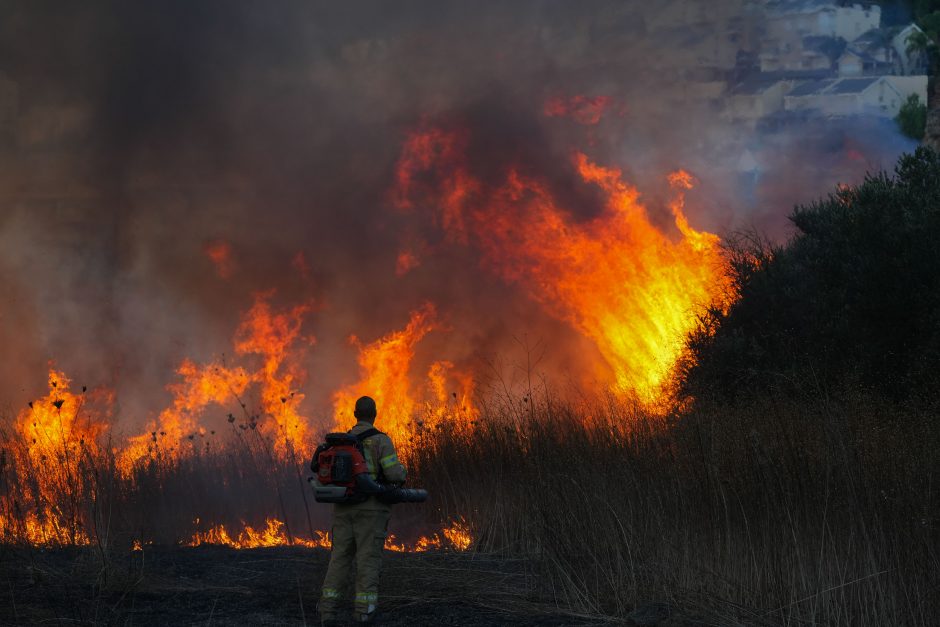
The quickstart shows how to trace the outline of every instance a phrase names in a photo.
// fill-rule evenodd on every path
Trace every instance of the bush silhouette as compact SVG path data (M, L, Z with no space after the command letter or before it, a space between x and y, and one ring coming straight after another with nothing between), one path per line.
M893 176L883 173L868 176L859 186L844 188L808 206L797 207L791 218L798 232L785 246L770 246L756 237L738 238L727 245L740 298L727 312L711 310L703 318L702 328L689 337L689 357L681 371L684 389L691 394L733 398L774 388L815 392L839 393L858 388L890 398L914 400L940 396L936 385L940 376L940 156L931 150L922 148L900 159Z

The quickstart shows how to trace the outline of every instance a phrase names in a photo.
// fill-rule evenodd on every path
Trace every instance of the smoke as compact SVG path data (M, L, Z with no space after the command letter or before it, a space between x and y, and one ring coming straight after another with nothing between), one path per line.
M320 420L328 413L330 394L356 378L356 354L347 339L354 334L366 342L405 325L410 311L431 300L443 321L419 346L415 369L420 374L437 358L495 376L501 359L522 363L538 345L538 369L584 384L583 365L600 361L596 348L517 289L482 269L474 248L449 246L427 214L395 211L389 198L397 158L409 130L427 122L463 126L470 134L468 161L481 180L496 180L510 164L547 181L559 203L581 219L599 212L597 192L575 179L569 155L578 148L600 163L623 168L659 221L668 224L666 173L683 166L700 182L688 201L694 226L718 232L749 225L786 237L785 216L793 206L858 178L873 165L889 165L907 144L878 141L848 146L857 135L895 138L893 129L820 129L813 142L789 131L763 135L724 123L710 90L731 76L740 50L753 45L763 17L748 2L528 1L485 5L437 0L345 3L291 0L274 4L235 0L58 3L0 1L0 72L15 88L13 112L0 119L0 287L0 337L8 357L0 366L0 403L15 409L43 390L45 364L52 359L80 384L115 386L123 425L131 433L168 403L165 387L182 357L204 362L231 352L232 334L256 292L272 290L274 304L315 303L304 329L318 340L307 356L307 413Z

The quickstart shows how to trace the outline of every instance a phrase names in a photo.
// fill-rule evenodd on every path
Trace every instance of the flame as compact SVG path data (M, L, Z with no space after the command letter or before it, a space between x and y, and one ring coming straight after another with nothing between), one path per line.
M238 355L255 354L263 357L263 365L252 378L260 385L261 397L261 408L266 418L261 428L276 435L275 448L281 455L292 451L305 453L309 438L309 423L299 410L304 395L296 391L297 386L304 380L305 374L299 363L298 355L289 349L301 339L301 328L305 316L313 307L309 304L298 305L283 313L274 313L267 300L271 293L257 295L253 306L247 313L235 335L235 347ZM305 338L308 345L313 343L313 338Z
M448 162L457 156L462 139L455 133L447 132L442 129L431 128L422 133L414 133L407 138L403 149L403 153L396 168L396 184L393 190L393 203L401 209L409 209L413 207L410 196L414 188L418 186L417 178L433 166L438 161Z
M451 361L437 361L432 364L427 375L428 385L433 400L428 401L426 409L426 427L433 428L446 421L455 424L465 426L479 417L479 411L473 402L474 388L474 381L471 373L458 370ZM456 387L460 392L451 391Z
M420 537L413 543L407 543L400 541L391 533L387 538L385 544L386 550L397 552L424 552L445 549L463 552L470 550L474 541L469 527L464 521L455 521L442 528L440 532Z
M347 430L355 419L351 416L356 399L364 395L373 396L379 411L377 425L397 443L401 452L407 453L407 444L416 430L433 428L444 422L460 426L467 425L480 414L473 402L474 384L472 374L458 370L449 360L432 363L423 386L413 385L410 370L416 344L426 335L439 327L434 306L427 304L412 313L408 324L404 329L390 333L364 346L354 337L351 342L359 348L360 381L342 389L334 395L334 429Z
M27 441L31 441L30 454L34 459L53 459L59 455L80 455L81 449L86 446L94 446L97 439L107 428L106 422L94 416L93 412L86 411L86 390L77 395L69 391L71 380L63 373L50 368L48 375L49 394L43 398L33 402L17 416L16 429Z
M171 406L163 410L157 419L147 425L146 433L130 438L119 456L118 465L124 476L129 476L134 466L146 458L151 458L161 453L172 458L183 454L183 442L200 433L197 423L198 418L205 407L211 404L224 404L234 396L243 393L249 382L249 375L241 368L229 369L217 362L201 367L186 359L176 370L182 381L168 386L174 397Z
M443 535L453 548L459 551L465 551L469 550L473 542L473 538L469 527L464 521L456 521L442 530Z
M361 380L338 391L334 396L334 419L336 429L347 430L355 420L352 416L353 408L358 397L365 395L373 397L377 404L381 429L396 442L402 442L407 439L415 419L417 406L409 379L409 369L415 346L427 333L437 328L435 307L428 303L411 314L410 320L405 329L393 332L363 347L356 337L351 338L352 343L359 348L359 363L362 374Z
M243 523L243 529L234 537L223 525L217 525L203 532L196 532L185 545L192 547L204 545L217 545L240 549L246 549L285 546L301 546L309 548L331 549L331 539L326 531L315 531L315 538L292 537L293 541L285 534L283 522L275 518L267 518L263 529L256 529ZM431 550L444 548L459 551L466 551L471 548L473 541L469 527L462 521L456 521L445 527L438 533L420 537L412 543L401 542L391 533L387 538L385 544L387 550L398 552L425 552ZM139 541L135 541L135 550L140 546Z
M160 454L175 458L184 453L187 443L205 435L205 428L199 425L199 418L207 406L237 402L247 415L247 424L273 437L275 450L280 456L292 453L305 455L310 443L309 422L298 409L305 396L295 390L306 376L299 364L299 354L291 350L301 339L301 329L304 317L313 308L308 304L296 306L284 312L275 312L268 301L271 292L256 294L254 304L245 314L235 334L235 350L238 355L261 357L261 366L254 372L216 362L200 366L186 359L176 370L182 381L167 386L173 394L173 403L149 423L145 433L130 438L119 459L119 468L126 477L141 460ZM260 414L251 416L242 395L254 384L260 392Z
M113 401L113 392L101 389L87 394L85 388L78 394L70 392L71 381L61 372L50 369L48 376L49 393L44 397L32 402L17 415L14 428L22 446L8 444L4 452L12 455L11 470L15 473L12 494L8 491L0 501L0 541L23 541L38 546L79 545L91 543L84 524L82 505L94 497L86 483L80 480L84 470L100 453L98 442L107 429L107 421Z
M477 248L483 266L507 282L515 284L551 315L566 322L595 344L604 361L599 371L617 394L634 395L654 406L661 399L688 332L697 325L697 306L726 306L733 295L717 236L693 228L685 214L686 194L696 181L682 170L669 174L671 225L657 227L635 188L625 182L620 170L599 165L578 152L570 165L586 184L600 189L606 201L601 214L579 220L571 207L562 206L545 181L518 168L509 168L494 182L478 177L463 158L470 136L464 131L429 129L409 136L397 166L393 201L405 213L429 206L448 243ZM0 541L26 542L38 546L91 544L95 531L86 506L95 501L94 483L80 480L91 464L112 460L124 481L132 481L142 464L158 459L171 464L194 452L207 428L201 423L208 407L229 407L245 415L241 429L254 429L279 460L292 463L307 456L314 442L310 421L303 415L304 349L315 342L303 333L304 321L313 308L310 302L282 309L272 305L273 292L257 293L233 335L236 364L182 360L168 389L172 396L167 406L120 449L104 449L114 396L105 390L72 394L66 375L51 369L48 394L16 415L14 444L2 452L11 456L12 490L0 496ZM427 334L442 327L430 302L412 312L406 326L365 344L351 337L352 346L358 350L359 380L338 390L332 397L335 428L349 428L355 399L364 394L377 399L380 427L408 454L409 441L423 429L473 425L478 416L473 373L448 360L434 361L426 371L411 372L417 345ZM288 536L283 521L269 517L259 529L243 523L238 531L219 524L194 533L186 545L216 544L244 548L288 545L329 547L328 533L316 531L311 538ZM392 551L469 550L474 542L470 527L461 519L411 543L389 536L385 546ZM564 114L596 124L608 103L573 99L546 108L546 115ZM204 249L220 276L230 276L233 265L230 245L216 242ZM420 263L412 249L401 250L395 270L400 277ZM292 265L306 280L311 270L300 253ZM136 539L131 550L140 550L144 543ZM419 246L423 260L430 248Z
M544 105L543 112L546 117L569 117L579 124L590 126L598 124L605 113L614 103L614 98L604 95L596 96L577 95L566 98L562 97L554 97L547 100ZM617 114L621 116L625 113L625 108L622 106L617 109Z
M399 252L396 261L396 276L401 277L420 265L420 261L413 251L409 250L403 250Z
M204 532L196 532L186 545L193 547L204 545L220 545L240 549L286 546L291 545L291 539L285 534L283 522L274 518L266 518L265 527L257 530L250 526L243 524L243 528L234 538L223 525L217 525ZM311 548L331 548L327 532L317 531L316 537L308 539L293 537L293 545L303 546Z
M230 279L235 269L235 262L231 244L225 241L217 240L208 242L203 246L203 251L212 263L218 276L223 279Z
M481 251L483 264L508 282L518 283L553 316L565 320L594 342L613 374L612 390L621 394L634 394L651 404L661 399L671 371L682 351L685 335L697 325L697 308L728 301L732 292L717 235L693 230L684 215L682 193L692 181L686 173L675 173L671 178L679 196L671 205L678 237L671 237L653 225L636 189L623 182L621 170L599 166L580 153L574 155L573 166L585 182L599 187L607 197L603 214L588 220L576 220L568 209L560 207L544 182L509 169L501 183L488 186L472 175L461 154L468 137L462 132L445 133L438 129L419 133L407 141L399 163L398 182L408 184L398 190L399 207L414 208L417 198L437 209L438 222L449 239L459 244L474 244ZM433 176L425 185L417 185L424 164Z

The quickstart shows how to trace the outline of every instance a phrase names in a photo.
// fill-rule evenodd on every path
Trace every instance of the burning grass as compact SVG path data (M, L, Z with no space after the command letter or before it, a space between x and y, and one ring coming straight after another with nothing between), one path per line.
M97 391L72 393L69 380L59 372L50 372L50 393L21 412L11 428L0 431L0 542L37 547L94 546L107 554L152 544L194 546L212 544L240 548L291 546L328 548L329 507L316 505L308 495L306 455L278 449L271 434L258 427L249 411L240 420L230 415L228 434L201 430L179 440L164 432L152 432L145 457L128 467L123 450L113 445L112 436L105 423L107 403ZM433 549L468 550L472 541L463 522L415 520L388 540L388 549L403 552L420 552Z
M940 531L935 482L940 436L930 413L865 402L837 404L813 399L770 398L735 407L695 406L680 415L648 416L638 407L614 399L577 407L544 396L540 401L529 396L480 404L477 424L452 421L413 434L409 463L413 476L433 494L431 503L397 508L387 548L395 552L470 551L525 564L527 596L579 613L623 617L650 600L718 624L933 624L937 613ZM120 469L105 430L82 442L82 413L62 419L64 438L37 456L27 440L7 437L4 458L0 487L4 542L38 546L89 545L105 564L137 550L163 546L328 547L328 509L304 503L299 469L289 458L279 457L263 434L234 422L228 446L194 443L186 455L156 453L128 477ZM68 393L60 379L55 394Z

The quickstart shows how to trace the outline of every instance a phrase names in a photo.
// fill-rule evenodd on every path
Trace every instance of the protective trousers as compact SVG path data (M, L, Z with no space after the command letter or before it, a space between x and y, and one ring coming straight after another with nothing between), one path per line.
M353 564L356 568L354 613L357 619L366 620L372 616L378 606L378 587L381 564L390 513L387 509L370 509L336 506L333 520L331 558L323 586L320 607L321 617L325 620L338 618L338 606L342 595L348 584Z

